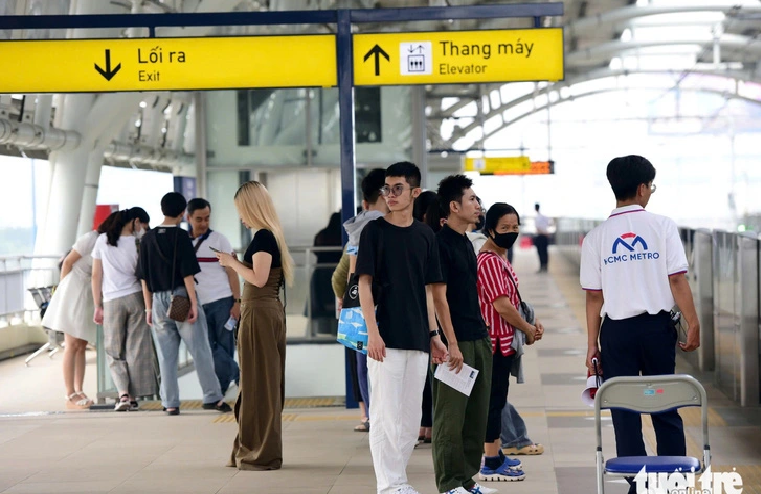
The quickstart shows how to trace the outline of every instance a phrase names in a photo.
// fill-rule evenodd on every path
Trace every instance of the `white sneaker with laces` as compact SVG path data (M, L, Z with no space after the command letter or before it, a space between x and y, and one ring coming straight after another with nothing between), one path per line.
M481 485L477 483L475 483L475 485L471 488L469 492L472 494L497 494L499 491L496 489L486 487Z
M460 487L453 489L445 492L441 494L469 494L469 491L467 490L463 487Z

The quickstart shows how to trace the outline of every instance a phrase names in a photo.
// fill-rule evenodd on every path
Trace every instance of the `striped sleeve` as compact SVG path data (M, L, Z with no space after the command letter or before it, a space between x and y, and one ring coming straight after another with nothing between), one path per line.
M504 267L502 263L496 255L487 255L482 257L480 264L479 262L478 277L480 282L483 287L486 301L493 304L496 299L502 296L506 296L512 301L512 292L514 292L514 288L508 285L508 282L504 273Z

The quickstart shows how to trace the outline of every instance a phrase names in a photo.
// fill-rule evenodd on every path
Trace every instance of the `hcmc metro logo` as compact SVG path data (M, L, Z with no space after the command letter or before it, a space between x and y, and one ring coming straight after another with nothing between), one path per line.
M649 252L649 248L647 242L640 236L633 232L629 232L623 234L615 240L612 246L612 255L603 259L604 265L608 265L622 262L637 261L656 260L660 257L658 252ZM637 245L642 252L634 252ZM620 247L624 248L620 250L626 250L621 254L618 253Z
M632 232L622 234L620 238L617 238L613 244L612 250L612 254L616 254L619 246L625 247L629 252L633 252L635 250L634 248L637 244L641 245L643 250L648 251L648 246L644 239ZM630 239L634 239L630 244L626 241Z

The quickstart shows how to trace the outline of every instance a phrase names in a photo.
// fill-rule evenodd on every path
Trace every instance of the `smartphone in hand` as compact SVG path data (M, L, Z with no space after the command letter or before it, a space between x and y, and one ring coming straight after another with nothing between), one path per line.
M210 247L208 248L214 252L218 253L222 253L222 251L212 246L208 246Z

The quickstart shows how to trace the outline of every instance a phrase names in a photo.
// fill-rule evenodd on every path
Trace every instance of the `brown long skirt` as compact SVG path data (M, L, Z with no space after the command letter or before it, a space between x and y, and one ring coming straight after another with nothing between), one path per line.
M285 316L283 306L275 297L256 297L258 290L246 283L244 290L238 341L240 372L240 391L234 408L234 412L239 428L227 466L245 470L273 470L281 468L283 462L282 431L282 414L285 396L284 382L285 368L286 336Z

